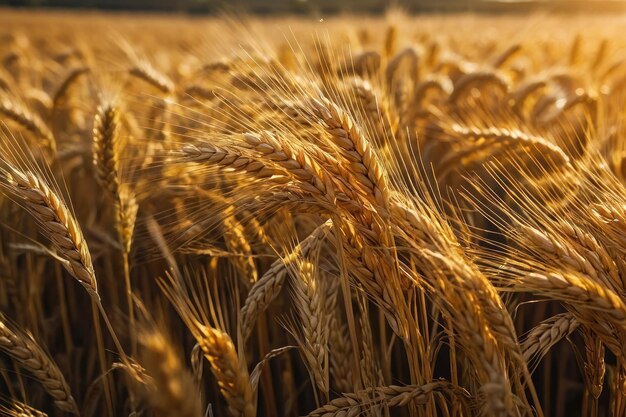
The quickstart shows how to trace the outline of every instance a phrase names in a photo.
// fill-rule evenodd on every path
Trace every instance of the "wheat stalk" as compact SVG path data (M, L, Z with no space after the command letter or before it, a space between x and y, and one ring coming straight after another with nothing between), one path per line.
M57 89L53 97L52 104L53 102L53 109L57 109L63 100L73 84L78 80L80 76L89 72L89 68L85 67L79 67L70 71L66 77Z
M225 217L223 221L224 233L224 238L226 246L229 252L235 254L234 263L237 268L242 274L246 282L255 283L258 279L258 272L254 260L251 246L245 234L244 227L238 220L234 214L234 209L232 206L225 209Z

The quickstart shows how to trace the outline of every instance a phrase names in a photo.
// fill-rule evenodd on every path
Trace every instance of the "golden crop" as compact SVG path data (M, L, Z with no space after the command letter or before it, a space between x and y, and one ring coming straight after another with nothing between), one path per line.
M0 11L0 415L160 416L626 416L626 272L626 44L621 16L491 15L410 16L393 10L384 17L266 18L225 16L206 18Z

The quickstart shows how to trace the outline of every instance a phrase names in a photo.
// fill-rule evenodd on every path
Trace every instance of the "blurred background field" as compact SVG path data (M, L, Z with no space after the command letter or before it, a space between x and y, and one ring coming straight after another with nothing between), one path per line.
M278 14L353 13L380 13L392 6L398 6L410 12L425 13L444 13L453 12L522 13L541 11L578 13L585 12L621 12L626 10L626 2L619 0L447 0L346 0L342 1L328 0L131 0L0 0L0 5L16 7L40 7L146 11L164 11L197 14L214 13L225 10L244 11L257 14Z

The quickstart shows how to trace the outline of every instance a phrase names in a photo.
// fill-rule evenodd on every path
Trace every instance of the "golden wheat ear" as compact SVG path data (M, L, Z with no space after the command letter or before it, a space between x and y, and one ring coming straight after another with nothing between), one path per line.
M375 405L381 403L390 408L401 407L411 404L420 405L426 404L433 396L440 394L451 403L458 400L468 410L471 397L467 391L446 381L435 381L422 385L395 386L395 385L370 388L356 393L346 393L308 414L307 417L331 417L358 416L370 409Z
M0 415L8 417L47 417L49 416L45 413L18 401L13 400L6 405L0 405Z
M93 303L94 320L98 320L98 310L105 323L119 354L124 362L128 360L104 309L98 290L98 284L89 249L78 222L72 210L69 209L57 187L48 168L44 168L38 165L32 152L26 151L16 137L5 133L0 136L0 154L3 158L0 162L0 188L26 210L38 224L42 233L49 239L57 253L57 257L69 274L85 288ZM102 342L100 325L96 323L95 330L98 337ZM99 344L100 352L104 358L104 346Z
M146 395L151 405L163 416L203 417L203 410L200 392L191 374L184 366L174 347L165 335L155 326L139 329L139 336L141 363L150 379L146 386Z
M44 147L48 148L52 153L56 153L56 142L52 132L44 120L31 111L17 100L5 94L0 94L0 114L9 120L12 120L20 126L36 135L39 139L43 140Z
M118 150L119 144L121 123L120 116L120 110L115 104L107 103L99 107L94 118L93 137L92 145L93 155L93 161L95 168L97 179L101 186L109 192L112 198L117 199L119 194L119 155Z
M169 284L161 281L163 289L189 330L196 340L204 356L208 360L211 371L219 387L221 393L228 405L228 410L233 417L255 417L257 405L256 395L247 366L229 335L220 329L203 324L200 320L199 313L184 289L180 287L179 280L168 273Z
M298 320L297 325L294 321L287 322L287 329L295 338L304 361L315 384L324 398L329 399L328 338L327 323L330 319L330 313L327 308L333 297L327 297L325 285L325 281L320 279L320 272L313 262L306 260L297 260L294 265L290 265L288 269L292 278L291 283L291 289L292 299Z
M55 405L61 410L72 414L79 415L78 408L67 383L63 375L54 361L36 342L29 334L17 328L0 315L0 349L9 355L15 362L34 376L43 386L46 391L54 400ZM28 411L24 408L24 412Z
M74 216L58 193L54 191L42 177L33 172L25 171L5 160L0 168L4 189L10 193L36 220L45 236L51 241L59 256L64 261L63 265L68 272L83 285L90 295L99 300L97 282L89 250L77 221Z
M300 256L305 257L314 250L318 249L322 241L332 226L332 221L327 221L315 229L310 235L296 246L284 259L280 259L274 262L271 266L263 275L251 288L241 310L240 319L242 336L246 341L252 332L255 323L257 319L267 308L278 295L282 288L286 278L288 265Z

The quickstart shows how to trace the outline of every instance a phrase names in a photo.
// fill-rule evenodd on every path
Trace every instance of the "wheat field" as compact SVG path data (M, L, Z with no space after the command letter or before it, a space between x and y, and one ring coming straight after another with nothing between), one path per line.
M622 16L500 15L409 15L393 8L383 16L270 17L231 15L197 18L179 16L17 11L0 9L0 416L159 417L352 416L582 416L626 416L626 279L626 41Z

